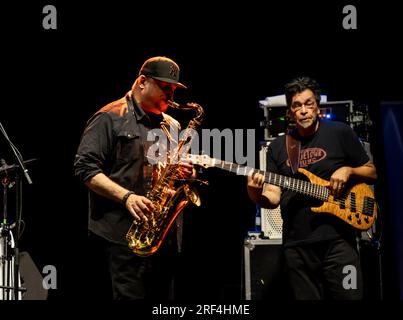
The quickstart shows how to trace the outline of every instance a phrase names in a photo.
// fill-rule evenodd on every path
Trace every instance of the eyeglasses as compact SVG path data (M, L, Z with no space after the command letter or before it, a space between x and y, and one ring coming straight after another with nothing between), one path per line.
M297 111L301 110L303 106L307 107L305 108L311 110L315 108L316 106L316 101L313 99L308 99L305 103L297 102L299 101L294 102L291 106L291 108L293 111Z

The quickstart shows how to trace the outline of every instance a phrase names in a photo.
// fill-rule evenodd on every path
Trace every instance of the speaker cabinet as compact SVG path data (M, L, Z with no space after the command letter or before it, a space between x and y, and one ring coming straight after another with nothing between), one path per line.
M244 278L245 300L284 300L290 298L290 292L285 270L284 260L281 245L282 239L253 239L247 238L244 243Z

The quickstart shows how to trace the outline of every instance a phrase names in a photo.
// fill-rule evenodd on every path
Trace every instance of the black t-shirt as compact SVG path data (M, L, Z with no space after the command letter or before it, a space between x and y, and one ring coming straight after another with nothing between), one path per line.
M299 167L305 169L323 179L329 180L334 171L344 166L356 167L361 166L368 162L369 158L355 133L348 125L338 122L321 120L318 130L312 136L306 137L295 136L301 143L300 162ZM309 207L319 206L322 202L283 188L280 205L283 222L283 241L286 246L298 245L340 238L355 238L355 229L336 216L326 213L313 213ZM281 136L271 143L268 148L267 170L282 175L293 176L289 165L285 141L285 136ZM298 172L294 178L308 179Z

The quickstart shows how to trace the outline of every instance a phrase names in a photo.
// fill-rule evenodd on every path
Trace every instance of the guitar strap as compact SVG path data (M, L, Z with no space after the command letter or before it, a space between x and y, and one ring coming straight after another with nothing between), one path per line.
M295 174L299 168L300 154L301 145L300 141L295 139L291 134L291 132L289 132L286 136L286 147L291 169L293 174Z

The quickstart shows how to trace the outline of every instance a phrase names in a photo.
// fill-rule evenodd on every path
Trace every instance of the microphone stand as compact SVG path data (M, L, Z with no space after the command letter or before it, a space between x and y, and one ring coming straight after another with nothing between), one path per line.
M25 290L20 287L19 279L20 281L19 272L20 268L19 257L19 248L20 226L21 217L22 201L22 186L18 172L17 170L16 173L16 210L15 227L14 248L14 264L13 268L14 274L13 281L14 279L14 300L19 300L20 294L19 296L20 291Z
M11 288L9 285L8 259L8 234L9 230L8 229L8 225L4 222L7 221L7 189L9 185L9 181L7 177L3 177L1 181L3 188L3 219L0 228L1 233L0 236L1 241L0 248L1 250L0 265L4 267L1 268L1 279L2 281L0 285L1 290L2 294L2 299L8 300L9 292Z
M18 244L20 235L21 213L22 205L22 186L18 172L16 168L15 182L16 184L16 212L15 227L16 231L14 239L14 264L11 258L9 262L11 264L13 271L13 292L14 300L19 300L20 292L27 290L19 286L20 282L19 275L19 248ZM7 190L10 182L7 176L7 165L4 160L2 162L6 175L3 180L9 183L3 183L4 193L4 201L3 199L4 207L3 220L1 224L1 235L4 239L4 250L3 255L5 253L2 263L8 266L6 261L8 257L7 247L9 243L11 244L12 237L11 230L7 220ZM19 167L23 173L29 185L33 183L24 164L24 162L21 154L11 141L8 136L3 126L0 121L0 130L9 144L18 163L17 167ZM7 269L7 276L9 281L10 272ZM1 287L4 289L9 289L8 285ZM5 275L4 269L2 274Z

